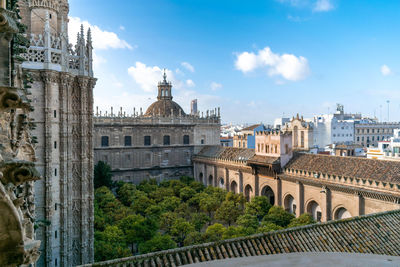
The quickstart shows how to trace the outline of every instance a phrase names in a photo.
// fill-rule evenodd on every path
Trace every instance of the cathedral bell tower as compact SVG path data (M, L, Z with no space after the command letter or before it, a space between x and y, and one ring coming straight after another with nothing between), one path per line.
M167 79L166 81L167 76L164 68L163 81L158 83L158 94L157 99L160 100L172 100L172 86L171 82L167 82Z

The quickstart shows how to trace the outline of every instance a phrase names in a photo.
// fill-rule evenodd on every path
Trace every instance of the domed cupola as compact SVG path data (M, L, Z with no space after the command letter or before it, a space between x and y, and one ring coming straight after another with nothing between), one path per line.
M158 92L157 101L150 105L145 114L145 116L150 116L148 117L155 116L153 117L159 116L163 117L178 116L182 116L186 115L182 108L176 102L172 101L173 97L172 96L172 86L171 82L168 82L166 74L164 69L163 79L164 80L158 83Z

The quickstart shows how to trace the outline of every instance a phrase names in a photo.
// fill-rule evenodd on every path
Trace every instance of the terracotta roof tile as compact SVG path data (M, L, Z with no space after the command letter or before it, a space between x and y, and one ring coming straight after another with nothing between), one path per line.
M174 249L103 262L84 266L177 266L206 261L228 258L296 252L334 252L367 253L400 256L400 233L397 228L400 223L400 210L373 214L347 219L298 227L233 239L210 243Z
M216 158L220 159L238 161L236 160L246 161L250 158L254 156L255 152L254 153L254 149L240 148L229 147L215 146L206 146L195 156L201 157L212 158Z
M296 153L294 156L284 168L290 169L301 170L345 177L349 177L382 181L393 182L400 183L400 161L390 161L352 157L346 157L308 154L302 153Z

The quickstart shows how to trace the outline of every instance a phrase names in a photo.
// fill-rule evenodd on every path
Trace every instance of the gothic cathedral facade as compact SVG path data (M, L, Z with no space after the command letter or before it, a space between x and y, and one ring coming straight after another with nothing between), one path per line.
M68 35L68 20L69 6L67 0L19 0L22 22L28 27L27 36L30 42L22 67L29 72L32 78L31 99L34 110L32 115L37 126L33 133L37 139L36 150L37 160L36 165L43 178L35 184L36 220L44 225L36 231L37 239L41 240L41 255L37 266L72 266L92 262L94 258L93 207L93 147L92 143L93 121L93 89L97 80L93 78L92 61L92 43L90 30L85 34L82 27L75 46L70 45Z

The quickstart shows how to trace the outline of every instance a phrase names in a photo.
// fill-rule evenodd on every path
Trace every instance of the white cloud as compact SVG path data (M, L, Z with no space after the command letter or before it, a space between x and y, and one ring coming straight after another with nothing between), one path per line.
M121 24L119 28L121 31L125 31L125 27L122 25Z
M195 69L194 68L190 63L186 62L182 62L181 65L188 70L193 73L194 71L195 73Z
M332 10L334 7L330 0L317 0L315 3L313 10L313 11L318 12L324 12Z
M393 74L393 73L389 67L385 64L381 66L381 71L382 75L387 76Z
M222 84L216 82L212 82L210 86L212 88L210 89L214 91L221 88L222 88Z
M134 66L128 68L128 73L143 90L147 92L156 92L158 82L162 80L163 73L163 69L157 66L146 66L146 64L140 62L136 62ZM173 86L177 89L181 89L184 87L185 83L180 80L176 79L173 71L166 68L167 80L172 82ZM193 84L194 86L194 82L192 80Z
M324 12L329 11L334 9L334 5L332 4L332 0L276 0L279 2L283 4L287 4L294 7L299 8L303 8L312 9L312 11L317 12Z
M256 54L252 52L245 52L238 54L235 64L236 68L241 71L245 73L252 71L259 68L267 68L267 72L269 76L274 76L281 75L284 79L292 81L296 81L304 79L309 75L310 71L307 59L301 56L298 57L292 54L285 54L281 55L273 53L269 47L265 47L264 49L260 50Z
M189 87L194 87L195 86L195 82L194 84L193 80L189 79L187 80L186 81L186 85Z
M129 43L124 40L120 39L116 33L104 30L97 26L90 24L87 20L82 20L78 17L69 17L69 23L68 28L69 32L70 42L74 43L73 38L76 38L77 34L80 30L81 25L83 25L85 29L85 35L88 28L91 28L92 34L93 44L94 50L120 49L128 49L132 50L133 48Z

